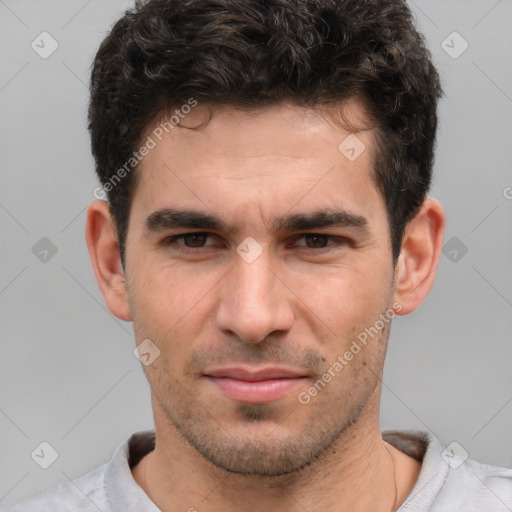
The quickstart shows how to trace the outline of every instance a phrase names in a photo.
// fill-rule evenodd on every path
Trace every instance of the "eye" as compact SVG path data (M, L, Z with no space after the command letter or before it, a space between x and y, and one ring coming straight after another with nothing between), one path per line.
M188 248L192 249L199 248L214 244L206 244L206 242L210 236L208 233L195 232L193 233L187 233L173 236L169 237L165 240L165 244L170 245L181 241L184 243L178 243L178 245Z
M305 234L300 236L297 240L304 239L305 244L298 244L299 246L314 249L322 249L334 245L340 245L347 242L341 237L336 237L328 235L320 234ZM330 240L335 242L330 244L328 243Z

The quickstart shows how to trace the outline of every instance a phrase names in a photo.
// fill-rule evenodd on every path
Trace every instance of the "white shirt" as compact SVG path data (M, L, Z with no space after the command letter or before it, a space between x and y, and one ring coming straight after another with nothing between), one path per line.
M479 512L512 511L512 469L491 466L455 455L444 449L437 437L425 432L413 430L389 430L382 433L383 439L398 449L422 462L420 475L410 495L398 510L402 512ZM11 509L7 512L158 512L159 510L133 478L131 469L140 459L154 448L154 431L141 431L133 434L117 447L111 460L71 482L66 481L25 501Z

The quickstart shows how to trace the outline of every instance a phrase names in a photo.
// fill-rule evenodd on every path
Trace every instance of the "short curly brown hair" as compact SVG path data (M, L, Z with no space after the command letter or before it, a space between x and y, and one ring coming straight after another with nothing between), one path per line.
M325 106L357 96L364 97L370 118L375 122L374 177L386 201L390 227L393 261L397 260L405 227L416 214L430 187L437 125L437 101L443 94L438 73L422 35L416 30L411 12L404 0L140 0L117 21L97 52L92 68L89 113L89 129L97 174L103 187L133 155L149 122L159 113L187 103L191 98L212 105L227 105L249 109L290 101L298 105L312 107ZM105 188L117 231L123 264L130 209L137 182L136 167L113 187Z

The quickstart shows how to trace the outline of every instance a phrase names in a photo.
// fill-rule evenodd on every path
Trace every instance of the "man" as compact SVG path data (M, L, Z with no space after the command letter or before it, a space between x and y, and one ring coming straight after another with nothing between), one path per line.
M382 372L392 319L416 310L431 289L442 245L445 217L440 203L426 196L430 186L437 121L437 100L443 95L438 75L404 1L356 0L151 0L138 3L117 22L98 50L92 72L89 117L93 153L102 187L88 210L86 239L97 280L111 313L133 324L141 360L151 388L156 432L138 432L118 448L109 463L15 507L14 511L287 511L371 512L408 511L492 511L512 509L512 470L488 466L447 453L433 434L415 431L380 431L379 416Z

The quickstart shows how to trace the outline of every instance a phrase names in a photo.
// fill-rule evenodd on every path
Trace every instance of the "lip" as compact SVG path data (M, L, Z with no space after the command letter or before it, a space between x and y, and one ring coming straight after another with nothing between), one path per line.
M254 369L237 367L235 368L227 368L208 371L204 376L220 391L228 398L239 402L250 403L268 403L284 397L303 384L308 377L302 373L293 370L275 367L260 369Z

